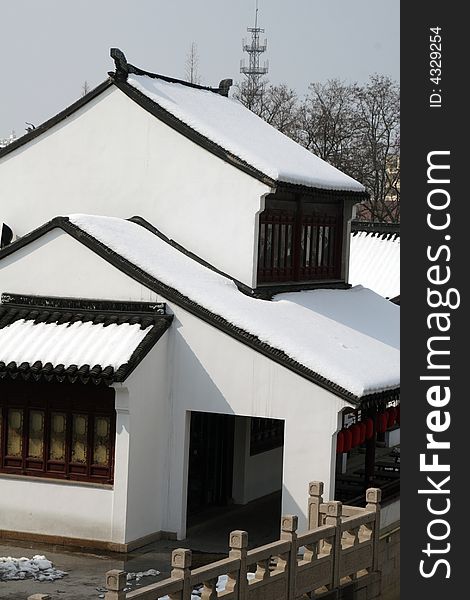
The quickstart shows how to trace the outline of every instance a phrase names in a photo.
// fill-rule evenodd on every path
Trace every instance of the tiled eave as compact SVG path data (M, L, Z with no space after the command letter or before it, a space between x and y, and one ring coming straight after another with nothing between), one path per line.
M130 359L116 369L111 365L91 364L68 364L37 361L19 363L2 359L0 348L0 379L20 380L92 383L110 385L117 382L123 382L143 359L169 327L173 317L165 314L165 305L161 303L141 303L71 299L27 296L6 293L1 296L0 313L0 330L22 320L31 324L52 324L59 325L79 323L88 323L105 327L109 325L138 325L149 332L133 350Z

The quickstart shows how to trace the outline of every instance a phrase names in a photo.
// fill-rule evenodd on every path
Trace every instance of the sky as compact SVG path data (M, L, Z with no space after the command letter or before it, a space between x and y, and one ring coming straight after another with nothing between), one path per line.
M61 0L3 0L0 4L2 75L0 82L0 138L15 130L17 136L23 135L26 121L38 125L79 98L85 81L93 88L105 79L115 65L109 56L109 47L119 47L126 55L129 62L146 70L185 79L185 61L192 41L197 45L201 83L215 86L226 77L240 82L240 60L243 56L242 39L247 36L246 27L253 25L256 0ZM273 83L285 83L303 97L311 82L337 78L364 83L372 73L382 73L399 81L399 0L259 0L259 26L263 27L268 42L269 80Z

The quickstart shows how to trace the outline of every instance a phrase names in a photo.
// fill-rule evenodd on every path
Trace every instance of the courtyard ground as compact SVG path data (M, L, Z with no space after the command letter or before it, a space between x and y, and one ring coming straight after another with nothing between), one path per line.
M24 556L30 558L34 555L44 555L59 569L69 573L64 578L53 581L35 581L30 579L18 581L0 581L0 600L26 600L28 596L36 593L49 594L53 600L97 600L104 597L105 572L112 569L124 570L129 573L137 573L155 569L161 573L158 577L148 576L142 578L137 582L133 580L129 582L129 588L133 590L168 577L170 572L171 551L179 546L193 549L193 567L198 567L227 556L228 550L228 534L235 529L243 529L250 532L250 547L268 543L278 538L280 519L280 494L273 494L242 507L215 509L194 519L186 539L178 541L163 540L125 554L71 550L65 547L34 543L16 542L0 542L0 556L11 556L17 558Z

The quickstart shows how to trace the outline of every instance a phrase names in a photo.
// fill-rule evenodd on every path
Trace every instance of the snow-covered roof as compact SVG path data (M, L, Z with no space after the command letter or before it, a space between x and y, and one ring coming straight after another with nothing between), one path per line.
M0 306L0 377L22 374L26 379L31 375L55 378L69 378L91 379L97 382L122 381L167 328L170 322L167 317L150 314L146 316L136 316L122 313L96 310L92 311L57 307L51 299L48 306L33 305L34 297L16 297L3 294Z
M116 56L110 51L116 63L116 72L110 73L111 77L55 116L0 150L0 158L39 136L71 115L114 85L119 88L140 105L172 127L236 167L271 185L278 183L299 185L326 190L341 191L358 195L358 201L365 196L365 189L363 185L318 157L264 121L238 101L225 95L228 91L200 86L145 71L127 63L125 56L119 51L120 59L116 62Z
M393 299L400 295L400 236L395 233L383 233L371 231L355 231L351 234L350 247L349 281L353 286L360 284L374 291L385 298Z
M285 354L288 358L357 398L399 388L399 308L373 292L360 286L347 290L322 290L283 294L270 301L250 297L239 291L233 281L196 261L137 223L117 218L82 215L72 215L68 218L72 224L156 280L212 314L223 319L233 327L257 338L260 343Z
M208 89L203 89L182 83L167 81L156 76L130 74L126 82L189 127L233 155L275 181L333 190L364 192L364 186L313 154L260 118L238 101L224 96Z

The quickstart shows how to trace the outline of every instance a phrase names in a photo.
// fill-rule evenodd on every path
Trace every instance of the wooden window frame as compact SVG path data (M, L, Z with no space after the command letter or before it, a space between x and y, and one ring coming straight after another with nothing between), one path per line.
M92 384L79 384L33 382L0 382L0 411L2 415L0 437L0 473L14 474L40 478L59 479L106 484L112 484L114 471L114 452L116 429L116 413L114 405L114 389L104 386L96 386ZM72 425L73 415L87 415L87 463L73 463L71 459L72 451ZM8 411L15 408L23 410L23 425L22 436L23 444L21 457L7 456ZM108 417L110 421L109 442L109 460L106 465L93 463L95 420L100 417ZM50 459L51 424L51 415L58 412L66 414L65 450L65 461ZM44 411L43 446L42 459L28 457L30 414L34 410Z
M257 284L312 282L326 280L340 280L341 274L343 231L343 205L341 201L327 202L308 200L300 200L282 201L283 207L276 207L276 197L266 199L266 208L259 216ZM321 215L309 214L309 209L320 206L324 207L325 214ZM332 243L325 245L325 230L329 238L333 237ZM308 235L316 242L310 246ZM316 260L320 264L313 264Z

